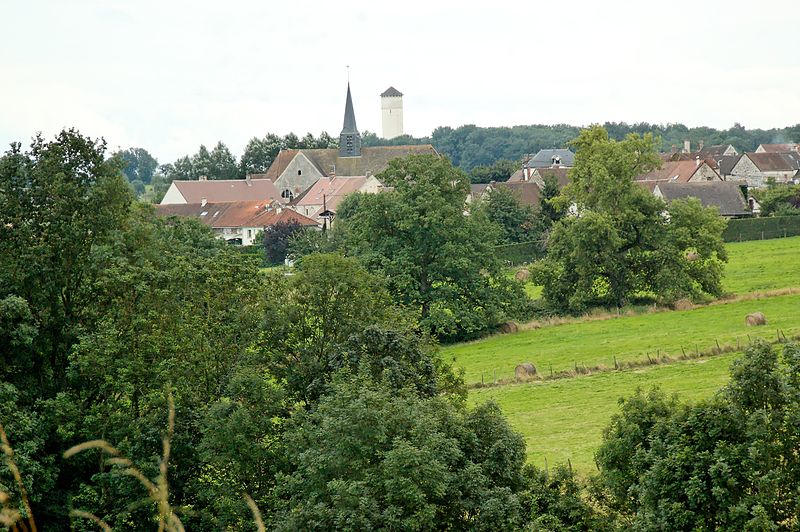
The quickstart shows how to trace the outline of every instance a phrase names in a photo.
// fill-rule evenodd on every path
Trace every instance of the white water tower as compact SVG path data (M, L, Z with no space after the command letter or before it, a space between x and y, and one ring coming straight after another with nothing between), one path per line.
M382 122L382 136L386 139L391 139L403 135L403 114L402 93L393 87L390 87L381 94Z

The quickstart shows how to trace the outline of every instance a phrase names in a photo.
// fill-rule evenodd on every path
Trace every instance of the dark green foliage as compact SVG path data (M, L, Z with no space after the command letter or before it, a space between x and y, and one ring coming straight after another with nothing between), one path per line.
M335 358L351 336L372 325L388 324L399 318L399 313L394 310L389 295L380 278L369 273L356 259L334 254L314 254L303 258L295 275L288 277L277 274L269 275L266 286L266 308L272 309L264 326L263 345L270 354L270 371L284 381L288 392L297 399L309 404L322 394L331 375L341 364Z
M296 233L303 230L302 226L295 220L290 222L280 222L265 228L263 235L263 245L267 263L274 265L283 264L287 256L290 241Z
M755 191L754 193L761 207L761 216L793 216L800 215L800 185L783 185L773 184L765 190Z
M621 307L636 294L650 294L664 304L686 297L699 298L708 295L717 296L721 294L722 262L727 259L721 237L726 221L720 218L715 210L703 208L698 200L674 201L669 206L632 181L633 177L659 165L652 138L632 136L619 142L609 140L607 132L596 126L583 132L574 144L578 149L575 166L571 173L572 182L552 204L557 208L573 205L578 215L563 218L553 226L547 244L547 257L537 265L534 277L544 288L543 295L548 304L557 311L577 313L595 306ZM696 259L690 261L687 257L690 252Z
M544 222L541 216L529 206L521 204L513 191L505 188L492 188L473 210L482 209L489 220L501 228L501 232L497 244L509 244L532 241L541 239L544 226Z
M507 181L520 167L522 163L504 159L500 159L490 166L477 166L472 169L470 173L470 183L485 183Z
M738 219L730 220L723 234L724 242L730 242L777 238L800 235L800 217L794 216L771 216L763 218L756 218Z
M586 530L611 529L600 517L587 500L585 486L574 471L566 465L559 465L551 472L541 470L531 465L526 465L523 471L526 487L520 496L523 512L530 520L529 529L553 531Z
M123 162L122 170L129 182L139 181L144 184L149 184L158 166L158 161L146 150L142 148L131 148L118 152L112 155L119 157Z
M800 430L799 348L793 344L785 345L782 365L775 350L765 342L758 342L747 350L744 356L733 364L731 382L714 398L691 407L667 401L656 391L647 396L641 393L623 404L623 412L615 417L604 435L604 443L596 455L600 470L599 485L610 507L620 511L621 517L641 529L795 529L800 521L800 458L797 454Z
M322 398L314 410L297 416L287 436L287 449L295 471L280 481L279 493L285 505L274 526L286 530L309 529L509 529L521 526L520 503L516 492L523 486L521 468L525 458L523 439L509 428L496 405L488 404L469 412L441 398L422 398L403 390L398 392L375 386L364 380L337 379L329 395Z
M470 337L523 314L527 300L520 285L505 276L492 248L498 237L498 227L489 221L480 208L467 217L464 213L464 203L469 186L465 175L446 160L431 155L396 158L379 177L395 190L381 194L354 195L344 201L333 232L343 232L343 248L350 254L357 255L370 270L383 273L396 303L419 312L421 325L440 339L453 340Z

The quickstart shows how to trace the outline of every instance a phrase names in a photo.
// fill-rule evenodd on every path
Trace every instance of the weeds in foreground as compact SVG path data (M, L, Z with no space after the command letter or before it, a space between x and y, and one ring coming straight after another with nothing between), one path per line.
M91 440L72 447L62 454L67 459L83 451L91 449L98 449L111 456L104 462L108 465L122 467L116 471L137 479L147 490L149 499L155 503L158 514L158 532L184 532L185 528L169 502L168 468L175 423L175 408L172 393L167 391L168 411L168 430L162 441L162 455L159 466L159 474L154 480L148 479L132 461L122 455L120 451L105 440ZM36 526L27 495L19 470L14 459L14 452L10 445L3 427L0 422L0 449L5 456L7 465L18 485L26 518L11 503L11 495L0 490L0 526L8 527L11 532L37 532ZM91 520L104 531L113 530L103 519L89 512L72 509L70 513L70 517ZM262 532L266 530L261 514L254 500L247 493L242 495L251 511L258 531Z

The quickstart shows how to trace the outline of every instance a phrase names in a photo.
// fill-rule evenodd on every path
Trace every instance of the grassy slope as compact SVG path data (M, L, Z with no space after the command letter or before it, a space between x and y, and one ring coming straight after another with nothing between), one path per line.
M499 403L512 426L524 435L527 443L528 459L537 466L543 466L546 458L550 466L570 459L575 468L587 474L594 470L593 454L601 441L602 431L618 408L618 398L628 396L638 387L647 389L656 384L669 393L678 393L682 400L695 400L710 396L728 380L728 367L736 355L728 354L695 361L648 367L639 370L605 373L569 379L470 390L469 400L472 405L492 399Z
M590 367L601 364L614 368L614 356L618 362L647 359L647 352L654 356L659 349L662 354L680 355L682 346L688 352L698 347L702 351L711 349L717 340L722 345L737 345L737 340L746 345L748 336L774 338L778 327L788 336L800 333L800 295L788 295L755 300L748 300L708 306L686 311L669 311L596 321L579 322L547 327L508 335L497 335L478 341L450 346L441 351L447 360L454 358L456 367L465 367L467 384L481 382L482 371L485 382L490 382L496 374L497 379L513 378L515 365L528 361L534 363L542 374L548 374L552 365L553 372L572 369L576 363ZM770 322L767 327L746 327L744 321L745 314L762 310Z
M788 238L727 244L729 255L729 262L726 268L725 277L723 285L725 290L739 294L788 287L800 287L800 269L795 265L800 254L800 237Z
M800 296L781 296L768 299L730 303L677 312L665 312L610 320L568 324L510 335L499 335L477 341L443 348L443 355L465 369L467 383L481 382L482 373L485 380L512 378L515 365L528 361L533 362L542 372L549 372L551 363L554 371L569 369L576 363L591 366L601 364L613 367L614 355L619 362L646 359L646 352L680 354L682 346L689 351L698 346L702 350L713 347L715 342L735 344L738 338L744 340L747 334L773 337L776 328L781 328L787 334L800 332ZM792 266L800 254L800 237L728 244L730 261L726 270L725 290L741 294L761 290L800 286L800 269ZM765 313L769 321L768 328L754 329L745 327L743 321L746 314L757 310Z
M714 338L723 343L755 333L772 338L777 327L797 333L800 326L800 296L780 296L767 299L718 305L682 312L671 312L559 326L512 335L506 335L446 348L443 354L456 358L457 365L467 368L467 382L479 381L482 368L488 380L492 369L498 369L498 378L510 376L516 363L531 359L548 372L551 360L555 368L570 367L576 360L591 365L598 363L611 365L613 353L620 360L643 357L644 350L668 352L670 346L691 346L698 342L704 349L712 346ZM601 441L602 431L618 408L618 397L630 395L638 387L660 386L668 392L677 392L684 400L696 400L709 396L727 381L730 362L737 355L725 355L702 360L643 368L635 371L611 372L571 379L470 390L469 402L473 405L493 398L501 405L511 424L526 437L529 460L542 467L545 457L551 465L569 459L582 472L594 470L593 453ZM800 286L800 269L794 266L800 251L800 237L728 244L730 259L726 269L725 290L738 294ZM744 314L753 310L763 310L771 321L766 329L746 329L742 323ZM538 297L542 289L529 283L526 288L532 296Z

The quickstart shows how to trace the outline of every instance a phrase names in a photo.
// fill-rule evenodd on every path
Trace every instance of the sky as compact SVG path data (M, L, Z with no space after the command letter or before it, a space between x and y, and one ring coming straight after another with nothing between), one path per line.
M800 123L800 59L797 24L800 19L798 0L728 1L491 1L320 1L32 0L5 0L0 8L0 142L4 150L12 140L27 144L38 131L50 138L65 127L75 127L86 135L106 138L110 148L144 147L164 164L222 140L238 157L250 138L273 134L327 132L337 137L342 125L348 70L359 131L381 132L380 93L391 85L403 92L405 133L427 136L438 126L502 126L563 123L581 125L609 121L668 123L727 128L737 122L749 128L783 127Z

